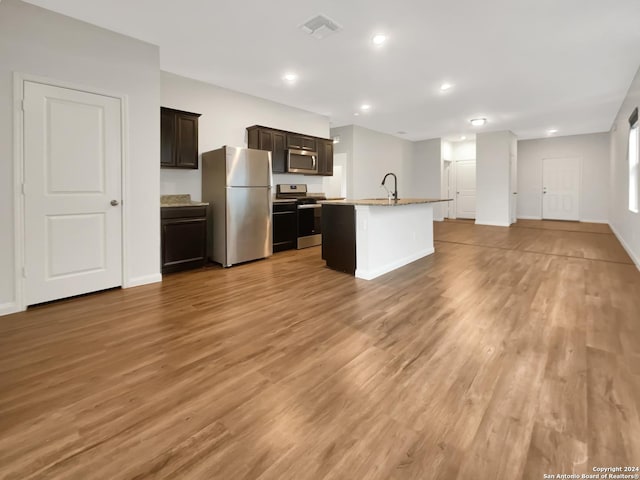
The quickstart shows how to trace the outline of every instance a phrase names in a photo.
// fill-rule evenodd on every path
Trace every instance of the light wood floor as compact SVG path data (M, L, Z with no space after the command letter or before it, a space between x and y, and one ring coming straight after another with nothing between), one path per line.
M436 254L370 282L325 269L318 248L285 252L266 260L224 270L216 268L167 276L162 284L106 292L36 308L21 314L0 318L0 479L352 479L542 479L544 473L590 473L594 466L640 465L640 274L606 226L552 222L521 222L509 229L453 221L436 224Z

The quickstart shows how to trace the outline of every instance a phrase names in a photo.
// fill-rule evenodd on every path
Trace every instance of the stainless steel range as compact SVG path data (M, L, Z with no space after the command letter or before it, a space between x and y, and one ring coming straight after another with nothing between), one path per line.
M316 202L327 198L323 194L317 193L311 194L308 192L306 184L278 184L276 191L276 199L296 200L298 225L297 248L300 249L314 246L321 245L322 241L321 230L321 219L322 205Z

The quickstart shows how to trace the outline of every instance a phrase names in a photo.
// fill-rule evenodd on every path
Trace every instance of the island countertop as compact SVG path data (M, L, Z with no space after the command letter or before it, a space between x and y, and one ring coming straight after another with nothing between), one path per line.
M369 199L353 199L335 200L319 201L318 203L324 204L337 205L371 206L400 206L416 204L427 204L432 203L452 201L453 199L421 198L403 198L396 200L390 200L386 198L371 198Z

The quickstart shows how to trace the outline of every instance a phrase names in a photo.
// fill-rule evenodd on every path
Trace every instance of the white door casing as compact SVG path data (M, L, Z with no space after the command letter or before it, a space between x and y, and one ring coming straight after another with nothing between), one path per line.
M122 284L122 134L121 99L35 82L25 81L24 86L24 126L23 136L24 180L24 228L25 304L30 305L118 286Z
M451 198L451 190L450 186L451 178L451 166L452 162L444 159L443 164L442 177L442 181L441 190L443 198ZM442 206L443 216L445 218L453 218L451 209L452 207L451 202L443 202Z
M510 224L516 223L517 219L517 157L512 152L510 155Z
M554 220L568 220L579 221L579 213L581 173L579 157L565 157L563 158L543 158L543 181L542 204L542 218Z
M456 162L456 218L474 219L476 214L476 160L462 160Z

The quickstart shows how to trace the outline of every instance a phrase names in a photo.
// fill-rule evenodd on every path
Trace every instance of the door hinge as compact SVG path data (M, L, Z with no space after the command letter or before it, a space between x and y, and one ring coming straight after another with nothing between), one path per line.
M26 195L26 184L23 182L21 185L21 187L22 195Z
M27 278L27 276L26 267L22 267L22 276L23 278Z
M20 109L23 111L25 111L25 102L23 98L20 102Z

